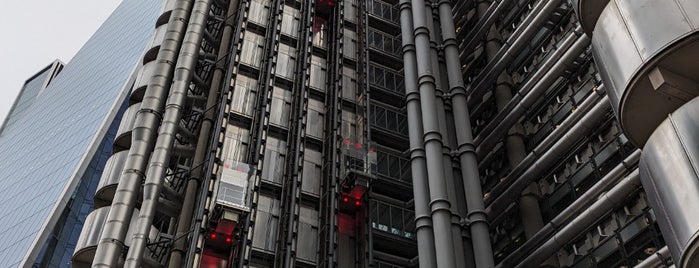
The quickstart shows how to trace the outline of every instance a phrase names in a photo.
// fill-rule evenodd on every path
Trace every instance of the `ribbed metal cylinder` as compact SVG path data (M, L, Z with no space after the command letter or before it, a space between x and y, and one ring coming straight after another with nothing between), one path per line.
M611 0L600 16L592 36L593 51L596 64L608 90L611 101L622 129L631 142L641 148L659 124L672 112L699 94L699 72L699 61L695 60L699 52L699 7L699 2L692 0L660 1L651 0Z

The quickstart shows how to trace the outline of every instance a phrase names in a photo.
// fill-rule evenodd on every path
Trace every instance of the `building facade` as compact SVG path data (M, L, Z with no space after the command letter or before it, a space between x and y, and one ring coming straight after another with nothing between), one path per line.
M110 154L122 103L128 93L125 89L140 59L145 45L150 37L152 25L162 3L146 1L125 1L103 24L67 65L55 62L28 80L24 86L3 126L0 135L0 169L2 216L0 220L1 232L0 267L68 267L86 216L92 209L92 198L105 162Z
M691 0L661 1L601 0L441 1L419 0L328 0L306 1L266 0L168 0L158 15L150 15L151 42L130 52L142 56L122 103L123 119L112 122L113 142L105 140L104 166L92 196L82 197L93 202L71 255L73 267L478 267L696 267L699 191L697 157L699 75L695 71L699 6ZM42 256L65 254L43 250Z

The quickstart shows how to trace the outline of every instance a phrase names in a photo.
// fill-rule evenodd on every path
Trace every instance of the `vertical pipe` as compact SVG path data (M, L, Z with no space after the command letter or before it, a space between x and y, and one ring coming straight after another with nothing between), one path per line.
M126 258L124 267L131 267L136 268L141 266L146 245L162 188L163 179L168 167L176 138L177 132L182 116L182 111L197 62L206 22L212 0L199 0L194 5L192 15L184 39L180 54L178 58L173 81L154 150L147 171L143 194L143 201L137 223L134 227L133 241Z
M445 182L447 186L447 197L450 204L452 241L455 254L455 263L457 267L465 267L464 249L461 237L461 226L457 208L456 196L456 192L453 186L455 184L452 166L451 149L449 145L444 96L444 84L443 77L440 66L440 57L438 48L441 37L437 27L435 27L435 23L439 24L438 10L432 8L431 4L427 3L425 9L427 20L427 26L430 36L431 68L435 81L435 92L436 108L439 130L442 140L442 162Z
M193 5L194 0L181 0L176 3L171 14L163 42L160 47L156 61L155 73L151 77L144 96L141 107L137 114L132 136L132 145L127 159L107 218L107 222L102 230L92 267L115 267L122 252L124 239L128 230L133 211L139 194L139 190L150 154L154 146L156 133L160 122L163 109L173 75L173 69L183 41L184 35Z
M484 208L482 188L479 177L475 153L467 104L467 98L463 79L461 75L461 64L459 60L459 52L454 23L452 17L452 10L450 0L439 0L440 25L442 29L443 43L452 102L452 107L454 115L459 156L464 187L466 195L468 212L468 220L470 224L476 267L481 268L493 267L494 263L488 224Z
M418 246L419 268L437 267L435 254L434 237L432 227L432 220L430 216L429 201L429 193L426 169L425 154L422 142L423 133L419 92L417 88L417 66L413 34L411 30L413 29L412 21L411 0L400 0L400 14L402 38L406 97L406 106L409 123L410 156L415 208L415 221Z
M435 94L436 86L430 60L430 36L425 9L426 0L414 0L412 7L413 12L414 32L417 60L418 80L424 135L424 143L428 175L432 217L434 227L433 230L435 238L435 248L438 268L449 268L456 267L451 231L451 215L442 161L442 139L439 129Z

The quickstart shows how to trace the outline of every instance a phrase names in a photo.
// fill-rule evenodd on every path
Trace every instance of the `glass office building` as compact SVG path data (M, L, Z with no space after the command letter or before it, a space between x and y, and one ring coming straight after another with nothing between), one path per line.
M132 83L122 79L121 88L96 109L103 109L101 141L91 141L93 170L81 175L95 179L75 187L74 201L83 206L65 213L48 243L74 245L74 249L45 247L37 260L70 259L73 267L442 267L697 267L699 192L696 169L699 104L697 48L699 6L690 0L664 1L610 0L437 1L433 0L166 0L162 9L118 23L146 23L143 27L127 26L153 36L148 43L130 44ZM83 227L68 228L74 221L71 215L85 215ZM44 92L49 92L69 70L74 59ZM8 136L19 121L0 134L0 147ZM76 235L80 233L75 244L61 242Z
M125 89L130 81L150 36L150 29L161 6L157 1L124 1L67 65L54 63L29 80L24 86L7 119L0 136L0 163L1 199L0 240L3 244L0 250L0 267L24 266L51 267L68 266L75 245L86 216L91 209L94 189L107 157L110 152L115 129L112 125L118 123L118 113L127 93Z

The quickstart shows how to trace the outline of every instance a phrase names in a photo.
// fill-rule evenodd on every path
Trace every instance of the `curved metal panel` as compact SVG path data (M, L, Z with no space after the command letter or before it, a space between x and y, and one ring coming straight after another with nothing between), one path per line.
M579 19L580 23L583 28L584 32L591 35L598 20L602 12L609 2L609 0L572 0L573 6L575 9Z
M113 149L115 153L121 151L126 150L130 147L131 143L131 135L135 121L137 112L140 108L140 103L136 103L128 107L124 113L121 120L114 143Z
M155 61L148 61L142 67L139 73L132 90L131 94L130 99L132 103L141 102L148 84L154 72L156 65L157 65ZM156 53L157 55L157 48Z
M629 0L611 0L601 14L593 32L593 48L595 59L603 79L608 87L612 104L625 132L632 142L639 146L643 145L657 125L671 112L693 97L699 95L699 91L693 81L699 81L699 63L693 55L699 54L699 32L693 21L699 21L698 4L691 0L679 1Z
M95 255L98 243L101 236L100 233L106 223L110 208L111 207L102 207L91 212L86 219L76 244L75 249L71 261L72 267L90 267ZM159 230L153 226L148 236L149 241L157 241ZM136 224L138 220L139 209L135 209L130 220L131 226ZM128 231L124 244L127 248L132 245L132 232Z
M121 174L123 170L124 164L128 155L128 151L122 151L112 155L107 161L104 168L95 194L94 205L97 208L108 206L113 198Z
M699 267L698 249L699 243L699 138L699 98L695 98L670 115L657 129L652 135L644 147L640 165L642 182L652 207L657 216L658 222L664 238L678 267Z

